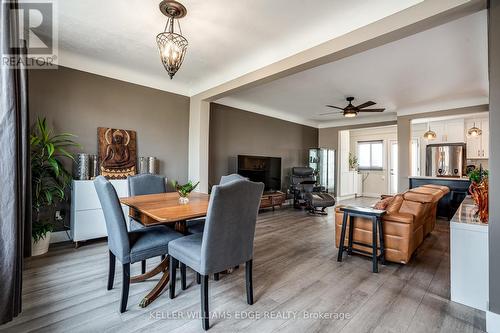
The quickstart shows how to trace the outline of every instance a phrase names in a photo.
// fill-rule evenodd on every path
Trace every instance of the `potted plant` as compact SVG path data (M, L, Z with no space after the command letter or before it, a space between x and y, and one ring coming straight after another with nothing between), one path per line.
M80 146L72 140L73 135L68 133L54 134L52 129L47 128L46 118L38 118L31 132L30 140L31 152L32 194L32 255L39 255L47 252L50 241L50 236L55 227L53 222L55 205L60 202L66 200L65 191L71 183L71 176L62 163L63 159L69 159L73 160L73 156L66 149Z
M190 180L187 184L181 185L176 181L174 186L176 189L179 195L179 203L182 204L188 204L189 202L189 194L198 186L199 182L195 184L191 181Z
M469 188L469 192L472 198L478 209L477 213L479 220L483 223L488 223L489 215L489 211L488 194L489 190L488 181L488 170L483 170L482 167L469 172L468 176L471 181L471 184Z
M356 155L351 152L349 152L349 167L351 171L356 171L358 168L358 159Z

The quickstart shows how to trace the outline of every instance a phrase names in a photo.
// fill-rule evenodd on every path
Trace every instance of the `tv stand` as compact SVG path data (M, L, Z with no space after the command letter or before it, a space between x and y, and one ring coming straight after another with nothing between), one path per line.
M281 207L285 201L286 199L286 195L284 192L278 191L267 191L269 192L264 192L261 198L260 209L268 208L272 208L274 212L275 207Z

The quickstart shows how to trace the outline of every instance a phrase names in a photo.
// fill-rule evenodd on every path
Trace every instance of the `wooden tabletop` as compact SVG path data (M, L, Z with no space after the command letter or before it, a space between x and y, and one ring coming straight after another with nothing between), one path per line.
M209 195L204 193L194 192L189 195L189 203L184 205L179 203L179 194L175 192L169 192L171 193L166 193L146 195L132 197L120 198L121 203L149 217L152 223L157 222L157 224L181 221L206 216L209 200Z

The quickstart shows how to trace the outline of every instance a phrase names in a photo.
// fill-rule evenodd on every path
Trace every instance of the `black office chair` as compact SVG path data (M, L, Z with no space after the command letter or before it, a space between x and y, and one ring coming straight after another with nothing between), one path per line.
M326 215L326 208L336 205L334 196L326 192L325 188L317 185L316 178L314 174L314 169L309 167L293 167L291 176L290 177L290 190L293 195L295 208L305 208L312 214L317 214Z

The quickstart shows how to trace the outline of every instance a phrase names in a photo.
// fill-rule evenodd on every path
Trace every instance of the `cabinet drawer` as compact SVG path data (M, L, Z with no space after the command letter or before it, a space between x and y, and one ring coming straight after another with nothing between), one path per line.
M107 236L107 231L104 216L102 209L97 209L93 210L89 210L79 211L75 212L74 216L74 220L72 224L72 231L73 241L81 241L85 240L98 238ZM129 228L128 207L122 207L123 212L127 227Z
M76 211L94 209L102 209L94 186L93 181L73 181L72 184L72 199L71 199L73 207ZM118 197L128 197L128 184L127 180L111 180L110 182L114 187L117 193Z

